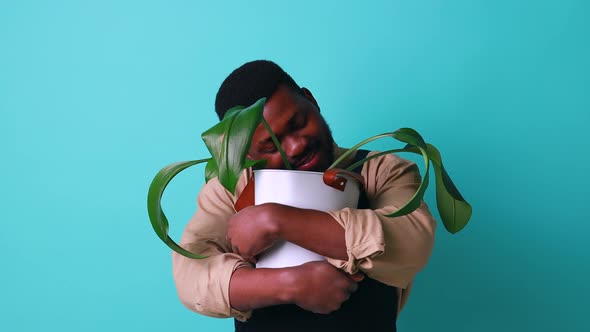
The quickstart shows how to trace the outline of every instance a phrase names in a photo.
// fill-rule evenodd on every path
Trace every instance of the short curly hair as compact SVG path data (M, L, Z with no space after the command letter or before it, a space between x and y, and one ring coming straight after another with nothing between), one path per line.
M269 98L276 91L279 86L284 85L292 88L296 91L300 91L300 88L290 75L274 62L266 60L256 60L244 64L232 72L222 83L217 93L215 103L215 110L220 120L224 117L225 113L230 109L236 106L250 106L258 100L264 97Z

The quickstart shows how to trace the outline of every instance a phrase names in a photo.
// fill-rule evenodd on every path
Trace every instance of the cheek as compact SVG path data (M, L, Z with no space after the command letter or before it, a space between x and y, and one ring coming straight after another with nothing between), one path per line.
M313 123L313 125L309 127L309 131L308 134L316 137L321 138L324 144L330 144L331 142L331 136L329 127L323 122L318 122L320 121Z
M255 154L250 154L250 158L255 160L259 160L264 159L267 161L264 168L269 169L279 169L284 168L283 164L282 159L278 153L274 155L270 156L265 156L254 153Z
M285 168L281 157L279 153L277 153L272 156L268 158L267 159L266 157L267 161L265 168L270 169L281 169Z
M319 116L319 114L314 114L314 115L310 120L309 125L312 129L314 131L322 134L322 137L324 135L326 131L330 131L327 124L324 120L324 119Z

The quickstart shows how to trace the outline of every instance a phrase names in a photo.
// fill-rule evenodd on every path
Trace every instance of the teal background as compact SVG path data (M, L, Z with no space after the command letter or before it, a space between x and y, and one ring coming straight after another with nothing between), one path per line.
M215 91L229 72L246 61L263 58L275 60L314 93L339 145L349 146L368 136L406 126L415 128L441 149L448 170L475 210L468 228L453 236L438 228L436 247L428 266L416 279L416 285L398 324L402 331L588 331L590 258L588 249L590 181L588 177L590 88L589 3L585 1L473 1L299 1L287 4L270 1L19 1L0 1L0 144L1 148L0 329L4 331L231 331L232 321L194 315L178 302L172 278L170 255L150 227L145 204L147 189L154 173L170 162L208 156L199 134L216 122L213 106ZM176 240L193 211L195 198L203 179L203 168L183 172L168 188L164 203ZM391 147L382 141L373 148ZM427 199L434 208L432 190Z

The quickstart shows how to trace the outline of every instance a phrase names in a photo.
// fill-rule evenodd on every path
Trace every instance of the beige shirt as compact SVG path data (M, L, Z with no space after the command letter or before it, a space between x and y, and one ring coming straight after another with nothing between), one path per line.
M328 212L345 230L345 239L348 255L347 261L325 257L329 263L349 273L360 271L381 282L398 288L399 311L406 302L414 277L426 264L433 248L436 223L424 202L412 214L391 218L383 216L398 210L413 196L420 184L419 168L413 163L390 153L371 160L363 165L361 174L365 180L365 188L371 209L356 209L348 208ZM235 196L222 187L216 177L203 186L197 200L197 210L185 228L180 244L191 252L210 256L205 259L191 259L173 252L173 273L180 301L190 310L212 317L234 317L243 321L250 317L251 312L241 312L231 308L229 298L229 285L232 274L236 269L251 265L239 256L231 252L231 246L226 240L227 217L235 213L235 202L251 177L251 170L247 170L239 180ZM350 163L350 159L340 164L343 168ZM337 154L343 153L343 149L337 149Z

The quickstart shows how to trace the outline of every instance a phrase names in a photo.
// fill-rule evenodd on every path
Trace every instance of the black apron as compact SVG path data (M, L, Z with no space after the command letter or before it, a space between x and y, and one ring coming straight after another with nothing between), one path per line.
M383 331L396 332L396 316L398 308L397 288L383 284L366 276L358 285L358 290L352 294L350 298L342 304L340 309L326 315L313 313L293 304L277 305L254 310L251 318L244 322L235 320L235 332L294 332L298 331L309 332L319 331L324 332L357 332L364 331L379 332ZM363 189L359 198L358 209L364 209L369 208L367 197ZM366 157L368 150L359 150L355 157L355 162ZM360 173L362 165L353 171Z

